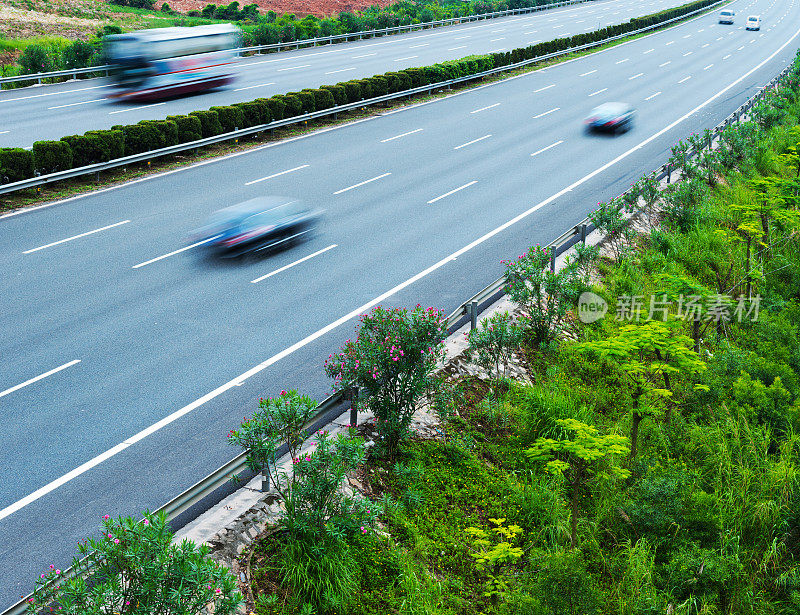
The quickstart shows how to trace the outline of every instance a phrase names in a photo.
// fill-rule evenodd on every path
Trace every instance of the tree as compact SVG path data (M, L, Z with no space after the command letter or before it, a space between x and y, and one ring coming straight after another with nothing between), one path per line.
M596 428L571 418L555 421L565 430L574 433L571 439L555 440L547 438L540 438L525 452L532 461L546 461L547 472L565 477L571 511L571 527L570 540L571 548L575 549L577 542L577 526L582 498L588 486L597 481L607 481L617 478L627 478L631 472L616 465L614 457L629 452L626 438L615 434L600 435Z
M650 320L643 323L621 326L618 335L603 340L582 343L577 346L579 352L592 354L615 365L621 370L630 386L632 401L632 417L630 435L630 456L633 460L637 454L639 426L644 417L660 415L663 400L673 397L670 376L688 376L703 371L707 367L692 348L692 339L685 335L675 333L665 322Z
M631 243L633 236L633 231L621 208L612 201L607 203L598 203L598 208L588 216L594 226L604 236L613 256L617 260L624 256Z
M105 615L113 613L143 615L199 615L210 604L215 615L228 615L236 612L242 601L235 578L227 569L210 558L208 545L198 546L186 538L179 544L171 544L172 536L165 513L145 513L142 522L129 517L115 519L104 515L102 537L89 539L78 545L79 557L73 558L73 569L77 574L70 577L52 564L48 573L42 574L28 606L29 613L38 614L48 609L66 615Z
M514 261L502 261L506 266L505 276L507 292L514 302L520 306L524 313L524 326L532 336L534 344L541 347L556 338L564 327L568 311L575 307L583 285L574 266L568 266L557 272L552 272L549 268L551 249L534 246Z
M334 380L334 389L358 388L363 395L363 404L374 413L382 451L390 458L395 458L401 440L407 436L411 419L419 401L426 395L433 398L437 381L432 375L438 360L444 356L444 338L447 334L444 313L433 308L424 309L417 305L413 310L376 307L372 312L361 317L356 340L348 340L340 352L330 355L325 364L325 373Z
M498 378L502 378L508 365L512 352L518 348L522 341L522 332L507 311L482 320L478 328L470 331L467 335L467 340L470 348L477 356L477 363L486 369L490 370Z

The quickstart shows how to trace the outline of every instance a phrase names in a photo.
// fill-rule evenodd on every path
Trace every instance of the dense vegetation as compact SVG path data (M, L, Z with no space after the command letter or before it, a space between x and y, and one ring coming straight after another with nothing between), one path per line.
M683 180L647 201L647 180L633 190L653 207L625 229L609 215L599 223L626 237L601 255L584 248L564 273L532 275L527 294L518 293L526 315L515 322L502 314L485 323L470 342L492 380L437 381L424 357L427 344L436 355L435 311L420 326L421 311L379 311L362 318L358 337L329 358L326 369L339 386L375 380L370 399L385 410L380 422L358 428L361 436L377 431L377 443L356 474L380 522L327 533L331 550L315 550L313 566L297 555L309 548L303 536L285 525L261 541L250 560L257 613L405 613L626 614L701 613L770 614L800 612L800 209L800 90L797 63L792 74L754 110L753 120L728 127L717 150L688 161L682 154L688 144L676 145L673 162L684 159ZM427 400L442 419L438 437L406 437L393 445L401 409ZM574 316L578 291L590 289L611 307L606 317L584 325ZM510 284L546 264L547 252L536 247L508 265ZM505 379L503 367L512 350L524 355L530 383ZM429 390L403 397L404 372L426 380ZM300 461L305 490L314 482L308 471L323 460L313 451ZM327 580L324 592L310 592L321 577ZM422 343L423 360L412 358ZM542 335L543 321L555 335Z

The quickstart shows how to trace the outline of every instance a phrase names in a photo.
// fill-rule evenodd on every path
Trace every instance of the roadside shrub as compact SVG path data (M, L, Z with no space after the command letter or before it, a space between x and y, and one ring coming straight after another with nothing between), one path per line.
M474 351L476 362L499 378L504 377L512 352L518 349L522 341L521 330L508 312L495 314L489 318L481 320L479 327L471 331L466 335L470 350Z
M63 68L67 69L78 68L82 68L94 65L94 61L99 55L98 50L96 46L88 42L80 40L76 40L64 49L62 54L63 60Z
M394 93L400 91L400 80L398 76L394 73L389 72L379 76L386 81L387 93Z
M73 158L72 150L66 141L61 140L57 141L34 141L32 150L35 169L42 174L47 174L72 168Z
M72 135L63 137L61 140L68 143L73 155L73 167L78 168L102 161L103 157L103 144L101 138L96 135L83 134L85 135Z
M341 85L343 86L345 90L346 98L347 102L356 102L362 100L362 90L361 86L359 82L354 80L354 81L343 82Z
M303 113L303 104L301 99L296 94L288 94L281 97L285 105L284 110L284 118L288 118L295 117Z
M34 176L34 161L32 152L21 148L0 148L0 178L7 178L9 182L19 181L30 178Z
M374 90L373 85L370 79L365 78L357 81L361 91L361 99L368 99L373 97L377 95Z
M201 121L198 117L189 115L175 115L171 116L167 116L167 120L175 123L178 133L177 137L179 143L184 143L198 140L202 138L202 126Z
M319 88L329 91L332 95L334 99L335 105L331 106L339 106L347 104L348 100L347 93L344 87L340 85L323 85Z
M73 557L73 568L89 575L88 579L82 574L71 577L52 566L37 582L29 608L32 613L44 612L55 603L59 612L77 614L117 612L123 604L136 605L135 611L143 613L199 613L206 604L212 605L215 615L233 615L242 602L235 576L223 566L212 560L207 545L196 546L190 539L171 545L172 535L165 513L153 514L146 512L141 522L130 517L113 519L106 514L103 518L103 530L100 538L91 538L78 544L79 557Z
M288 94L296 97L301 101L301 111L298 115L315 112L316 111L314 94L310 91L304 90L299 92L291 92Z
M96 137L101 141L97 144L101 151L100 161L107 161L123 157L125 155L123 130L112 129L110 130L101 130L87 131L84 135Z
M266 124L271 122L273 118L269 102L267 98L258 98L251 102L251 103L258 112L258 116L259 124Z
M163 141L163 137L160 131L150 123L145 121L137 124L129 125L123 127L126 155L133 155L149 151L160 147Z
M35 43L27 46L22 53L17 61L23 70L23 74L32 74L52 71L58 69L58 62L48 51L44 46Z
M219 121L223 129L223 133L227 133L244 127L244 118L241 109L234 106L215 106L209 109L218 113Z
M248 101L243 103L234 103L234 107L241 111L242 122L237 128L249 128L261 124L261 106Z
M385 77L379 76L374 76L366 80L372 85L372 96L374 97L383 96L389 93L389 85L388 81Z
M329 90L322 88L305 90L310 92L314 98L315 110L321 110L331 108L337 105L336 104L333 94Z
M219 115L216 111L210 110L205 111L194 111L188 115L196 117L199 119L201 126L201 134L203 138L212 137L223 133L223 128L220 122Z
M276 121L284 119L285 115L285 111L287 104L282 96L273 96L268 99L265 99L270 111L270 116L272 121Z

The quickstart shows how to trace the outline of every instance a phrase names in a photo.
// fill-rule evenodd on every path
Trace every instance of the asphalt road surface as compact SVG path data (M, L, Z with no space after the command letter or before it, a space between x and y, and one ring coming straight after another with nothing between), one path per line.
M545 11L368 40L245 58L239 63L237 81L225 89L159 102L121 102L105 99L111 89L106 79L94 79L5 91L0 91L0 146L30 147L35 140L52 139L120 124L132 124L144 119L162 119L169 115L180 114L287 92L364 77L409 67L430 65L440 61L501 50L507 50L628 21L632 18L682 4L681 0L600 0L565 8Z
M34 210L0 217L0 267L4 281L0 302L0 411L3 417L0 498L0 609L31 590L35 575L51 563L64 568L78 540L98 530L100 515L133 514L159 506L235 455L224 436L264 396L294 387L322 399L331 389L322 372L323 359L353 333L357 316L377 303L394 306L433 305L449 311L502 273L501 259L518 255L533 243L546 243L589 213L597 201L613 197L668 158L670 145L721 120L788 64L800 44L800 0L736 0L737 24L718 26L715 13L577 60L445 98L129 183ZM327 212L316 237L283 253L233 262L212 259L186 239L211 211L264 193L298 196ZM594 105L610 100L627 100L639 109L635 129L617 138L585 135L581 121ZM762 31L745 32L741 19L750 12L762 15Z

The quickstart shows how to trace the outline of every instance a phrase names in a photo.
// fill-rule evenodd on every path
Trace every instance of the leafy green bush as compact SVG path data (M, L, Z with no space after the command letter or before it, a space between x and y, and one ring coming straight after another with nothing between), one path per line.
M104 613L119 609L123 612L162 613L197 613L210 603L217 615L229 615L236 612L242 601L235 578L226 568L210 559L207 545L198 546L188 540L171 545L172 536L165 513L154 515L146 512L141 522L129 517L114 519L104 515L102 537L89 539L77 545L80 557L73 558L73 567L78 574L70 577L52 565L49 571L41 575L29 605L29 613L41 612L50 607L67 615L82 615L88 613Z
M209 110L217 112L219 120L224 133L232 132L240 128L244 128L244 118L241 109L235 106L214 106Z
M522 331L509 314L505 312L495 314L489 318L483 319L478 327L467 334L467 340L470 348L477 356L477 363L495 374L499 378L504 376L512 353L519 348L522 341Z
M291 92L286 95L286 97L293 96L300 100L301 106L301 112L296 115L312 113L316 110L314 94L310 91L305 90L298 92Z
M33 143L32 151L34 160L34 165L36 170L43 174L47 174L72 168L73 158L72 150L67 142L60 140L58 141L37 141Z
M223 133L223 127L219 119L219 114L215 111L210 110L206 111L194 111L188 115L196 117L200 120L201 126L201 134L202 138L216 136Z
M0 148L0 179L7 178L7 181L14 182L30 178L34 176L34 159L31 151L20 148Z
M190 115L174 115L172 116L167 116L167 120L174 122L177 128L178 134L178 143L184 143L202 139L202 124L199 117Z
M278 121L284 119L285 115L286 103L282 97L278 96L273 96L265 100L269 108L270 114L272 121Z
M344 86L340 85L324 85L319 88L330 91L333 96L335 104L331 106L340 106L349 103L346 90Z

